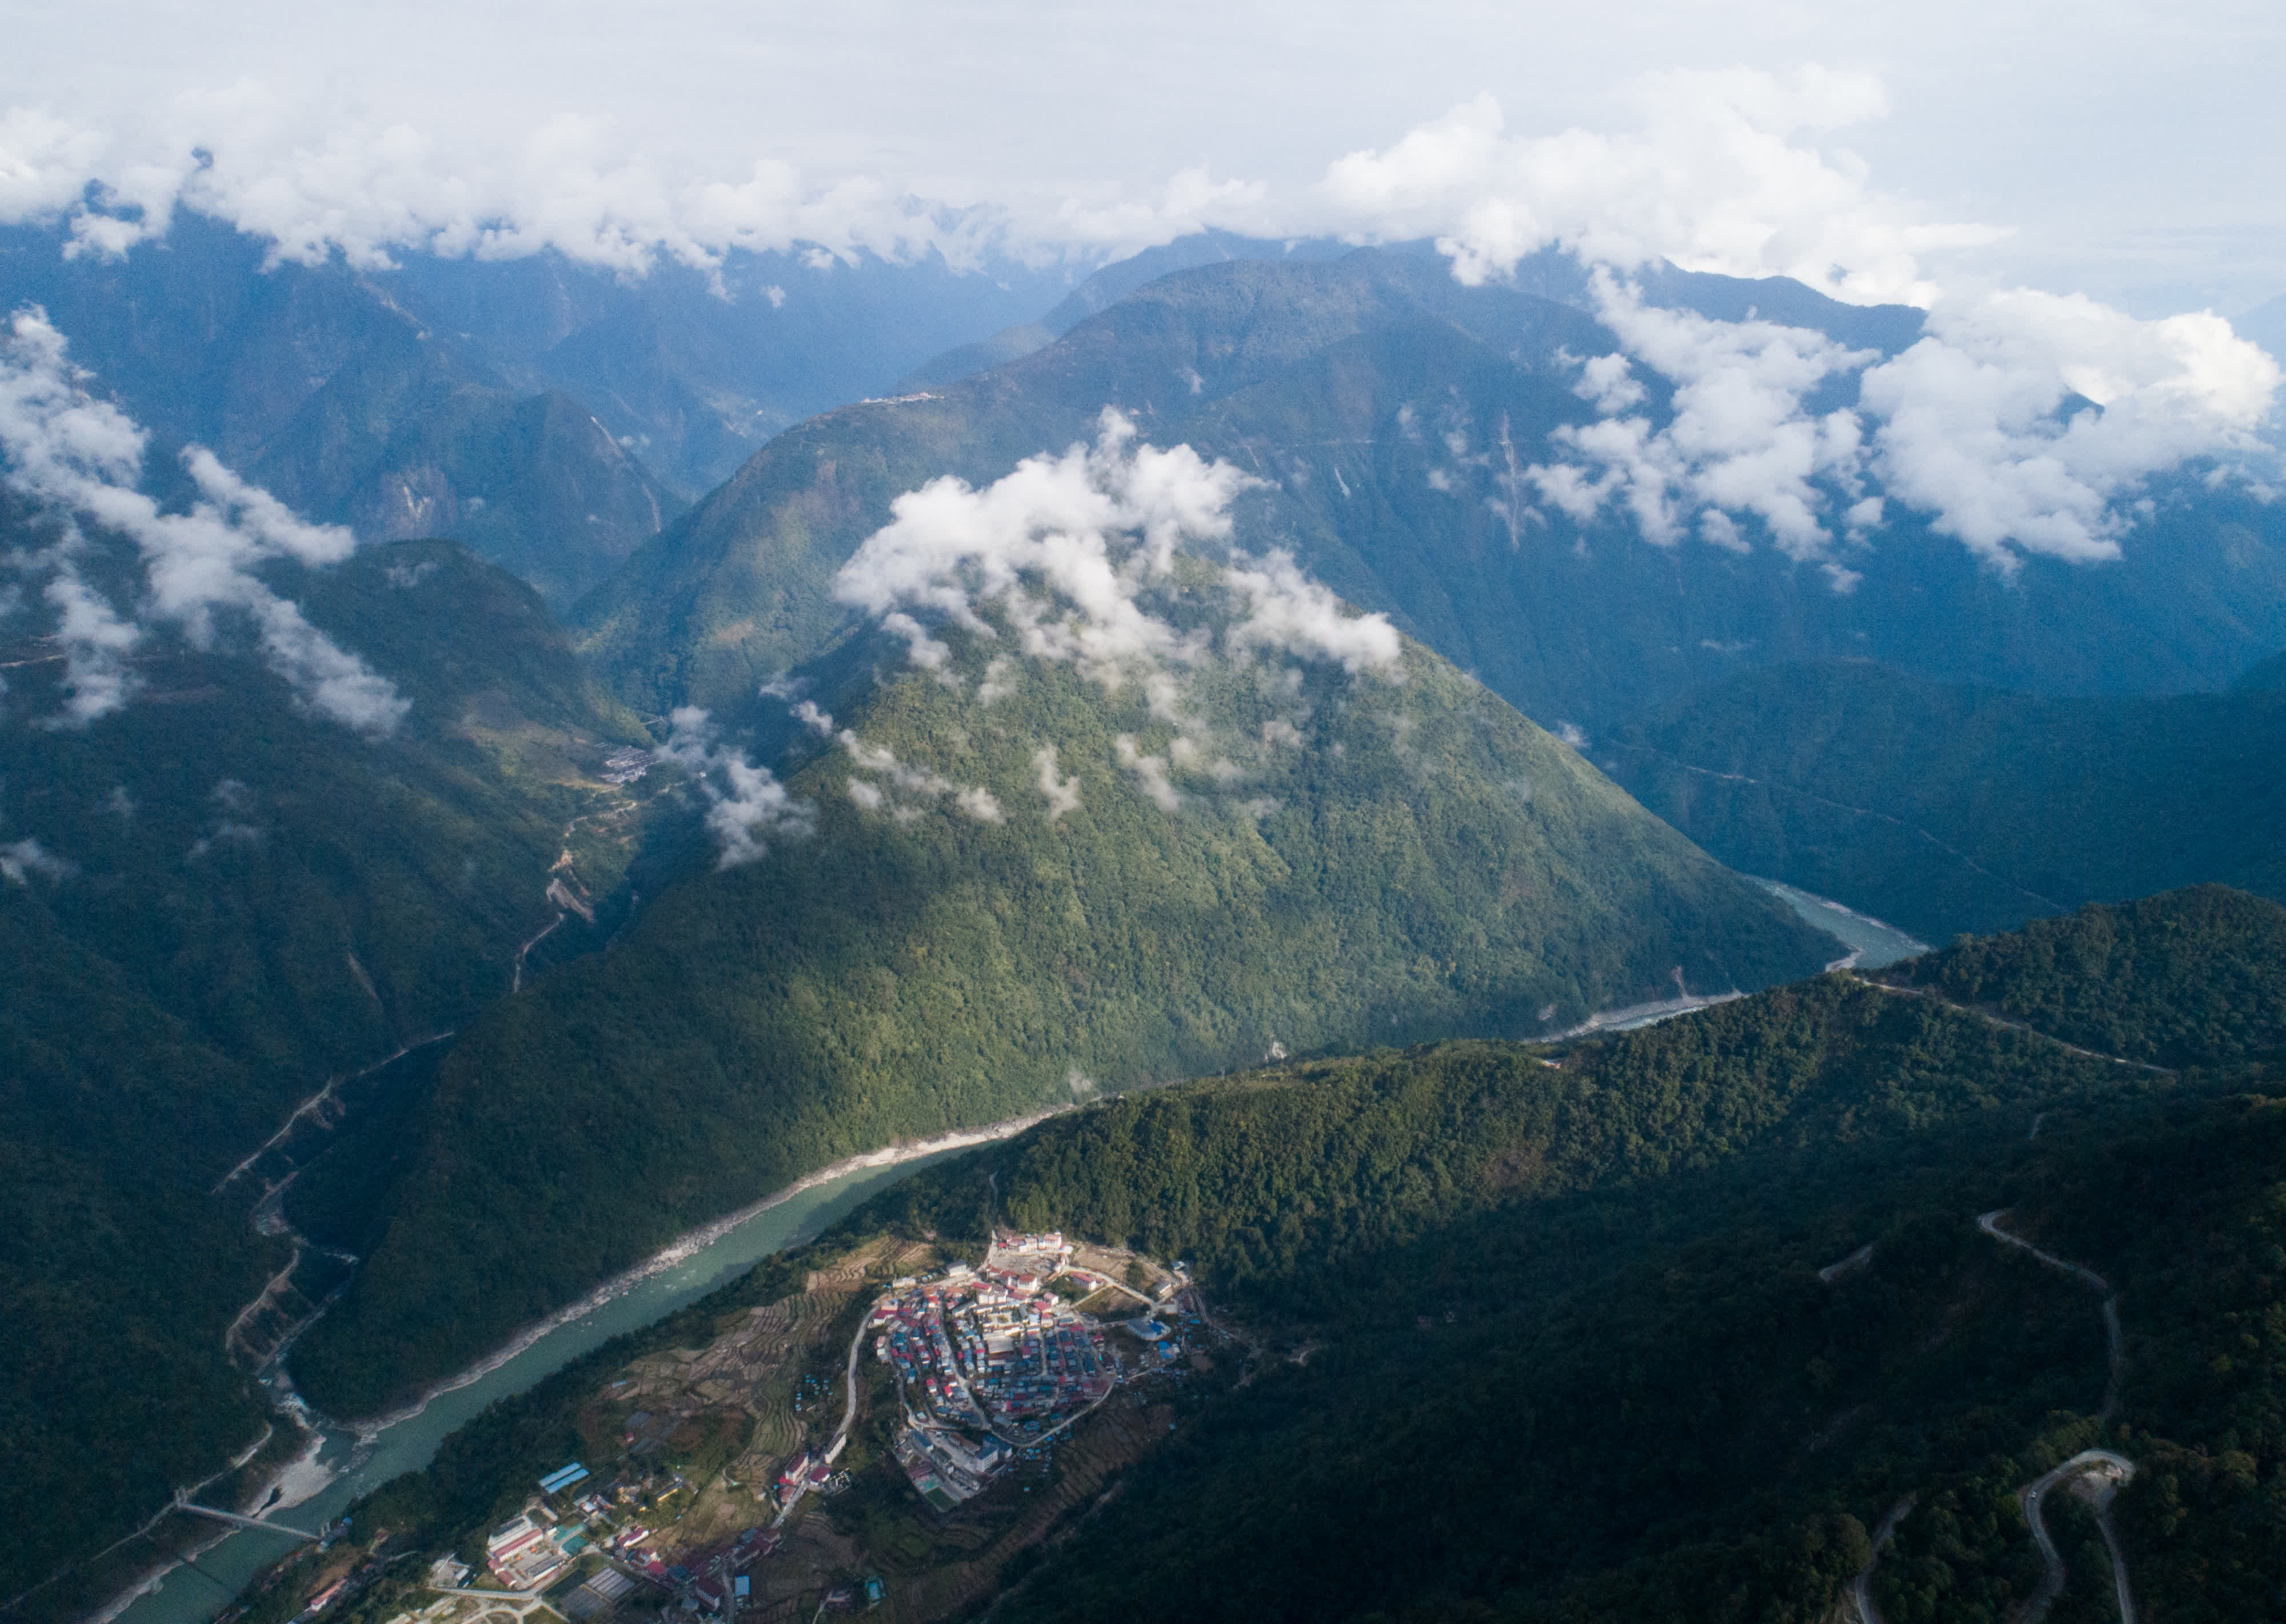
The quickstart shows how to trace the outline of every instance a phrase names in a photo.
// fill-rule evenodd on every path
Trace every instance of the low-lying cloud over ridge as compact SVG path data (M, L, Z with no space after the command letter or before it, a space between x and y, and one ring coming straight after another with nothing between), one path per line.
M721 743L706 709L684 706L671 713L669 739L654 754L682 768L699 787L707 802L706 827L716 841L719 868L728 870L767 855L771 842L801 840L816 831L816 804L793 796L768 767L750 762L743 748Z
M253 564L286 556L316 566L340 562L355 546L346 529L306 524L265 491L247 484L201 446L186 447L182 462L201 496L186 514L168 513L138 487L148 437L127 414L87 393L85 374L67 362L65 338L37 309L11 317L0 351L0 478L56 521L57 534L46 547L0 556L0 564L40 583L67 660L65 721L83 725L126 705L137 682L126 659L156 624L174 626L196 648L212 644L217 611L236 610L251 619L265 660L313 711L360 730L387 734L409 708L390 682L311 624L300 610L250 573ZM83 524L135 543L143 572L144 595L123 611L83 570L91 551Z
M1139 441L1133 422L1107 407L1095 442L1033 457L981 490L948 476L895 499L891 522L871 535L837 574L833 595L905 642L910 664L960 691L968 684L942 632L954 626L993 648L974 694L986 706L1014 690L1010 670L1016 659L1070 666L1112 693L1138 690L1155 726L1172 732L1160 751L1144 751L1131 733L1115 737L1113 761L1151 802L1171 814L1187 802L1177 774L1222 794L1250 776L1234 758L1263 759L1300 742L1310 714L1295 661L1336 665L1350 674L1402 680L1402 639L1383 614L1356 615L1281 550L1254 559L1230 550L1234 500L1259 482L1224 461L1207 461L1187 445L1162 449ZM792 713L819 736L838 741L859 771L848 791L862 808L910 817L917 800L951 796L956 808L981 822L1003 822L1001 803L981 786L961 786L862 740L805 699ZM1220 738L1189 700L1189 682L1208 666L1251 671L1255 688L1280 711L1256 742ZM1049 823L1079 808L1081 793L1052 741L1033 750L1029 765Z
M1107 407L1096 442L1029 459L981 491L954 477L941 477L894 501L892 522L869 538L836 575L833 595L906 639L913 665L943 669L950 653L915 611L994 640L1001 635L981 611L996 611L1027 658L1072 664L1109 689L1140 683L1158 713L1173 719L1178 675L1218 654L1243 660L1257 653L1333 661L1350 672L1396 670L1401 640L1384 615L1352 616L1328 588L1306 577L1288 553L1234 559L1216 570L1215 587L1230 612L1218 634L1201 626L1184 630L1153 608L1145 595L1171 584L1178 549L1229 540L1234 500L1256 481L1226 461L1208 462L1186 445L1163 449L1139 442L1133 422Z

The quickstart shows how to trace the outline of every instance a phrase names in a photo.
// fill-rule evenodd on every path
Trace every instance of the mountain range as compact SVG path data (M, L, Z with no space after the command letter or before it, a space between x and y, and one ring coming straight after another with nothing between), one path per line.
M2219 687L2286 641L2286 520L2245 488L2161 481L2153 517L2123 538L2117 562L2090 565L2035 556L1998 571L1901 506L1849 560L1847 585L1743 531L1736 546L1644 541L1623 516L1579 523L1535 497L1528 469L1549 457L1552 436L1594 422L1580 362L1620 350L1575 266L1557 257L1526 264L1512 284L1464 288L1427 251L1370 249L1332 259L1229 259L1171 271L1018 359L890 400L843 406L779 437L573 610L584 647L632 704L720 706L809 656L843 621L829 582L904 489L939 474L989 483L1026 456L1084 438L1106 403L1131 413L1150 438L1232 461L1263 481L1239 505L1234 542L1250 551L1285 548L1352 603L1383 613L1544 724L1608 727L1746 667L1815 658L1873 658L1926 677L2063 693L2183 691ZM1921 330L1918 311L1841 305L1802 287L1671 272L1644 279L1645 301L1721 319L1757 314L1884 355L1906 350ZM1651 422L1673 410L1670 386L1645 382Z
M1830 974L1640 1032L1540 1045L1470 1041L1287 1062L1096 1104L909 1179L823 1235L649 1330L603 1347L455 1434L429 1470L395 1481L357 1508L367 1538L435 1549L522 1505L533 1478L575 1451L603 1474L649 1465L620 1455L626 1391L796 1303L862 1328L872 1291L847 1282L885 1255L974 1257L997 1226L1181 1259L1211 1306L1178 1320L1194 1357L1139 1392L1150 1437L1116 1413L1084 1434L949 1517L921 1510L887 1457L902 1418L883 1379L840 1459L856 1481L805 1515L831 1527L796 1546L824 1568L808 1594L866 1573L910 1615L1027 1618L1612 1620L1683 1615L1811 1623L1841 1616L2003 1621L2045 1598L2053 1618L2104 1618L2123 1587L2140 1613L2206 1621L2259 1615L2275 1580L2282 1528L2266 1482L2282 1452L2275 1292L2283 908L2207 886L1961 943L1879 980ZM2109 1496L2054 1491L2080 1465L2112 1460L2132 1469ZM727 1405L740 1383L715 1361L700 1397ZM409 1594L382 1581L358 1604L377 1618Z
M304 265L194 216L126 258L66 257L58 231L0 231L11 329L0 576L0 1147L1 1591L61 1617L93 1600L78 1564L256 1444L251 1474L299 1447L272 1406L283 1381L332 1415L372 1415L690 1230L843 1156L950 1128L1078 1107L992 1163L1026 1220L1123 1228L1052 1166L1141 1164L1089 1139L1299 1097L1500 1096L1503 1139L1440 1149L1426 1226L1257 1247L1380 1202L1330 1184L1284 1208L1232 1186L1226 1229L1128 1227L1268 1312L1374 1325L1357 1350L1265 1385L1193 1455L1200 1514L1321 1563L1282 1603L1236 1587L1230 1609L1393 1611L1409 1589L1537 1619L1657 1610L1703 1557L1740 1595L1825 1605L1865 1549L1876 1478L1859 1455L1795 1470L1778 1446L1653 1403L1604 1478L1583 1418L1616 1401L1588 1327L1601 1299L1628 1304L1632 1394L1668 1388L1766 1321L1801 1345L1793 1365L1718 1381L1736 1416L1843 1426L1835 1381L1894 1418L1941 1378L1874 1345L1935 1314L1967 1314L1962 1346L2013 1359L1998 1297L2024 1287L1932 1215L1983 1179L2050 1194L2061 1233L2092 1235L2103 1156L2194 1157L2220 1104L2165 1123L2101 1061L2000 1035L1972 1005L2106 1053L2266 1084L2276 941L2268 903L2211 890L1952 950L1884 992L1817 974L1845 950L1742 873L1784 880L1943 941L2209 880L2275 897L2286 521L2243 485L2169 475L2109 564L1984 563L1901 506L1824 568L1756 528L1663 544L1540 498L1529 471L1599 420L1586 366L1620 351L1605 291L1561 255L1470 288L1433 251L1197 236L1103 269L754 255L622 280L556 258ZM1370 1427L1449 1445L1470 1494L1578 1562L1561 1573L1469 1545L1424 1505L1420 1560L1367 1577L1306 1522L1358 1470ZM1884 1449L1968 1507L2087 1371L2061 1289L2038 1297L2039 1376ZM1644 308L1797 327L1882 357L1920 339L1920 311L1659 267L1638 279ZM1902 1260L1852 1331L1787 1281L1685 1310L1655 1282L1811 1252L1863 1231ZM1480 1419L1545 1369L1550 1444L1607 1506L1660 1494L1657 1540L1504 1486ZM1427 1354L1452 1405L1368 1397L1479 1257L1495 1313ZM1172 1573L1227 1549L1147 1473L1134 1538ZM1724 999L1722 1009L1619 1045L1517 1058L1604 1012ZM2102 1123L2038 1164L1980 1143L2000 1113L2046 1103ZM1112 1604L1081 1557L1050 1558L1011 1607L1076 1616ZM1924 1523L1898 1536L1917 1584L2006 1586ZM1335 1384L1359 1431L1320 1439L1280 1408L1294 1382ZM1248 1439L1322 1494L1242 1510ZM950 1218L984 1162L918 1188L903 1211ZM1754 1458L1755 1497L1707 1509L1724 1450ZM2224 1447L2225 1428L2170 1412L2167 1449ZM1651 1462L1658 1427L1697 1429L1671 1480ZM1644 376L1645 422L1672 425L1675 387Z
M816 1167L876 1146L1247 1063L1269 1052L1564 1029L1601 1009L1754 988L1809 973L1836 955L1833 942L1647 817L1577 754L1415 643L1358 675L1296 657L1234 660L1242 626L1207 610L1223 656L1184 671L1179 705L1153 699L1148 678L1114 686L1055 661L998 656L1013 636L948 634L950 659L918 671L878 645L830 655L804 702L829 731L797 754L775 812L733 867L686 878L650 901L610 953L565 966L462 1035L445 1062L426 1140L365 1269L296 1352L296 1378L329 1413L370 1414L701 1223ZM1218 595L1210 565L1171 591L1177 614Z

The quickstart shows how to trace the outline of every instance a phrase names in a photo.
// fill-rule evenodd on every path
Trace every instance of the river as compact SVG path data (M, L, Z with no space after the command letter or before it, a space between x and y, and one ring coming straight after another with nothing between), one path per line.
M316 1530L388 1479L427 1464L445 1438L496 1400L524 1391L563 1366L622 1333L642 1328L728 1283L769 1255L807 1240L883 1188L934 1163L966 1153L973 1142L886 1165L862 1166L793 1194L745 1218L678 1261L636 1279L617 1296L547 1329L505 1360L467 1382L432 1395L420 1409L360 1433L328 1424L321 1431L315 1455L288 1469L286 1494L323 1479L314 1494L266 1514L287 1525ZM243 1530L231 1532L197 1556L195 1568L175 1566L116 1615L120 1624L205 1624L265 1566L293 1549L295 1541L280 1536Z
M925 1166L974 1148L972 1142L887 1165L862 1166L798 1191L732 1225L668 1266L646 1273L609 1299L540 1333L508 1357L461 1384L433 1394L419 1410L361 1433L327 1424L321 1431L315 1453L290 1469L283 1485L290 1503L267 1514L289 1525L315 1529L392 1477L425 1466L445 1438L497 1399L522 1392L574 1359L622 1333L641 1328L727 1283L769 1255L811 1237L879 1190ZM114 1617L120 1624L205 1624L266 1565L294 1549L292 1540L250 1531L233 1531L198 1555L195 1567L171 1568ZM1779 882L1756 879L1809 920L1853 949L1861 967L1876 968L1927 950L1925 945L1875 919ZM1607 1013L1596 1029L1618 1031L1696 1006L1696 1000ZM997 1138L1034 1119L978 1131Z
M1930 951L1929 947L1885 922L1855 911L1840 903L1772 879L1749 876L1751 882L1770 891L1789 904L1799 916L1852 950L1852 967L1869 970L1877 969Z

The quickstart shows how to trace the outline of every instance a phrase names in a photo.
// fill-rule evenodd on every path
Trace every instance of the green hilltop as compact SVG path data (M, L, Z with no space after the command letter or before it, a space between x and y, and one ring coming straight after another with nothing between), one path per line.
M685 1231L849 1153L1258 1060L1277 1044L1294 1052L1463 1033L1526 1035L1561 1029L1602 1007L1762 986L1817 969L1834 944L1649 817L1577 755L1424 649L1406 644L1398 671L1350 677L1333 666L1212 661L1186 678L1185 733L1228 753L1185 764L1180 736L1133 685L1114 689L1056 662L995 660L1005 640L947 630L953 663L931 674L893 664L895 645L860 639L816 670L849 673L847 689L825 691L847 741L815 741L785 788L810 809L808 832L771 837L758 861L685 878L649 903L609 954L564 966L479 1021L447 1059L415 1170L391 1201L385 1237L345 1298L296 1351L296 1379L333 1413L363 1414L460 1364Z

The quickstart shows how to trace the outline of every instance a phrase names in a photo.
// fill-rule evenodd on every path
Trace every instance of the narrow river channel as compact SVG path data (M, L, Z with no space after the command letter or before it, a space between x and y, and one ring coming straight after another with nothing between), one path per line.
M332 1474L315 1495L269 1515L289 1525L312 1530L338 1517L352 1502L395 1476L423 1467L445 1437L497 1399L520 1393L573 1360L622 1333L638 1329L723 1286L771 1254L810 1238L880 1190L926 1166L967 1152L972 1144L890 1165L860 1168L795 1194L743 1221L677 1264L644 1277L584 1315L552 1328L506 1360L463 1386L436 1394L422 1409L378 1429L370 1437L327 1427L315 1462L294 1470ZM233 1531L197 1557L195 1568L177 1565L117 1615L120 1624L206 1624L264 1567L294 1548L290 1539L251 1531Z
M1880 920L1852 911L1841 903L1772 879L1748 876L1752 882L1785 900L1801 918L1833 936L1855 953L1854 968L1875 970L1930 950L1928 945Z
M862 1167L797 1193L745 1219L679 1262L642 1278L590 1312L548 1329L524 1349L466 1384L435 1395L419 1410L364 1435L327 1427L315 1459L293 1470L328 1478L314 1495L271 1512L278 1522L316 1529L390 1478L425 1466L446 1436L499 1399L520 1393L573 1360L623 1333L642 1328L733 1280L764 1257L811 1237L880 1190L918 1170L975 1147L970 1144L887 1166ZM206 1624L264 1567L294 1548L286 1537L236 1530L201 1553L194 1566L172 1568L115 1616L116 1624ZM1927 950L1922 944L1888 926L1776 881L1756 879L1809 919L1858 952L1857 964L1871 969ZM1639 1021L1615 1021L1604 1029L1621 1030Z

